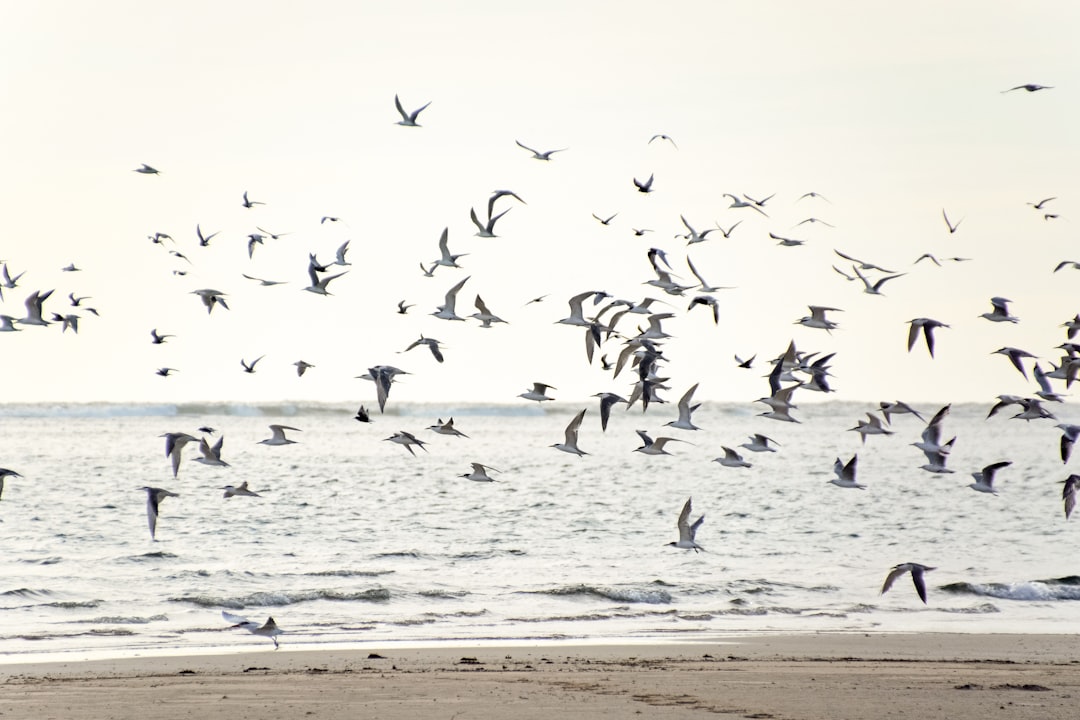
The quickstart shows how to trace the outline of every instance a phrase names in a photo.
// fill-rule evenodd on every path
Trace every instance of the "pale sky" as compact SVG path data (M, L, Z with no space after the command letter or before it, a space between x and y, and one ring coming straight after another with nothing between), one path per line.
M582 330L557 324L575 293L598 289L632 301L651 296L668 302L670 400L697 381L699 399L750 401L767 393L766 364L794 339L800 350L831 353L835 400L990 401L999 393L1031 395L1036 388L993 350L1010 345L1057 363L1064 322L1080 311L1080 270L1051 271L1060 260L1080 260L1080 65L1075 61L1080 9L1074 3L1006 3L688 2L666 7L644 2L403 2L4 3L0 31L3 84L0 253L19 287L4 290L0 312L22 319L30 292L56 289L44 311L81 314L78 336L55 325L0 334L4 401L354 401L374 404L374 386L354 377L385 363L413 373L392 391L391 401L514 401L535 380L556 386L555 398L575 402L606 389L629 395L632 374L615 378L586 362ZM715 327L707 311L642 283L655 277L645 254L651 246L665 249L679 279L692 284L685 255L719 291L720 323ZM469 315L477 292L509 324L488 328L430 317L449 288L466 276L457 314ZM834 249L904 274L875 298L831 269L852 270ZM305 292L309 252L328 262L347 239L349 273L329 284L330 298ZM469 208L483 215L495 189L512 189L528 203L499 199L498 238L475 238ZM933 361L922 344L906 351L907 321L917 316L942 320ZM840 308L833 334L794 325L812 304ZM700 230L743 222L732 234L686 248L680 214ZM464 269L440 268L428 279L418 268L435 260L443 227ZM984 321L992 295L1010 298L1018 324ZM768 197L768 216L730 206L724 193ZM442 341L447 362L438 365L424 347L398 354L422 334ZM192 289L223 290L230 308L207 313ZM430 102L414 128L396 125L395 93L409 111ZM284 236L247 251L247 236L259 227ZM67 293L90 296L100 318L68 306ZM514 141L542 150L566 148L547 163L535 160ZM924 252L971 261L912 264ZM735 368L733 354L760 357L751 372ZM1028 82L1054 87L1038 93L1001 91ZM768 232L807 241L800 247L779 247ZM638 193L631 182L652 175L654 193ZM198 248L195 226L220 235ZM287 281L266 289L240 274ZM316 366L300 379L291 364L302 359ZM132 172L144 162L162 171L157 177ZM151 328L177 336L152 346ZM622 347L616 337L600 351L614 358ZM252 376L239 363L265 355ZM158 231L176 240L158 245L147 238ZM180 371L164 379L153 372L166 365ZM961 226L950 235L941 210ZM1027 204L1055 195L1041 212ZM244 191L263 206L241 207ZM662 132L679 146L648 140ZM591 215L617 217L603 227ZM416 306L397 315L400 299Z

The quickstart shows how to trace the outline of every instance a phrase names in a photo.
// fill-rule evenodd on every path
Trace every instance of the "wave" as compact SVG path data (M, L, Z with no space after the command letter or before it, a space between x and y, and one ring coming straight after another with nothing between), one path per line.
M656 604L669 604L672 599L670 593L661 589L643 588L637 587L617 588L580 584L528 592L556 596L593 596L615 601L622 602Z
M303 575L322 577L322 576L343 577L375 577L388 574L393 574L395 570L358 570L341 569L337 570L315 571L305 573Z
M346 592L335 590L323 589L274 593L260 592L238 597L225 597L205 595L191 595L170 597L169 602L189 603L204 607L226 608L239 610L248 607L268 607L286 606L316 600L351 601L382 602L390 599L390 591L382 588L376 588L367 590Z
M130 616L106 616L83 620L75 620L70 622L85 624L148 624L154 622L166 621L170 618L163 614L159 614L148 617Z
M964 594L1008 600L1025 601L1057 601L1080 600L1080 576L1067 576L1062 578L1044 580L1024 581L1012 583L978 583L962 582L952 583L942 586L940 590L954 594Z

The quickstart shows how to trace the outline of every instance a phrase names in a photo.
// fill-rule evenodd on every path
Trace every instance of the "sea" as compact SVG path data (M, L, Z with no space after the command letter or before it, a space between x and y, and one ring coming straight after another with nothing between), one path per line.
M6 480L0 504L0 662L149 654L273 650L272 642L225 621L223 611L261 623L273 616L283 650L454 642L699 642L749 633L860 632L1069 633L1080 630L1080 518L1065 519L1061 485L1079 462L1062 463L1058 422L1080 422L1055 404L1056 419L1016 420L1017 405L988 417L988 404L954 404L943 422L944 438L957 437L945 475L919 469L926 460L914 444L941 403L911 403L924 418L894 414L885 434L863 438L852 429L877 403L804 402L790 424L759 416L765 406L705 402L693 416L696 432L667 427L678 416L674 402L614 406L607 431L601 429L598 400L518 404L388 404L386 414L368 406L372 422L356 421L357 404L0 404L0 466L21 473ZM167 431L223 440L224 468L199 464L197 442L185 446L176 478L164 450ZM906 575L883 595L882 584L891 567L908 561L929 565L925 605ZM677 549L677 517L689 498L702 552ZM972 473L998 461L1012 461L996 474L996 496L971 490ZM857 455L857 490L830 485L834 463ZM557 450L567 424L584 407L579 457ZM179 493L161 501L155 539L149 535L146 486ZM643 455L638 431L671 438L667 455ZM753 453L738 447L756 432L775 440L776 452ZM714 462L727 445L753 465L734 469ZM425 443L414 454L386 438L407 430ZM288 425L291 445L267 446L271 424ZM473 462L490 466L494 483L466 480ZM223 487L244 482L260 496L224 498ZM450 418L466 438L436 434L427 428Z

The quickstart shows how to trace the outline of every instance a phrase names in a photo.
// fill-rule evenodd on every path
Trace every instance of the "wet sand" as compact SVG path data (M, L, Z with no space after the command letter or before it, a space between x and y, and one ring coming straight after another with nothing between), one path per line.
M0 665L0 718L105 720L114 718L228 720L403 718L548 719L559 717L618 718L680 718L701 717L821 719L910 718L1062 718L1075 716L1080 697L1080 655L1076 635L987 635L949 634L879 635L858 633L724 637L713 643L597 645L546 644L478 645L466 643L419 648L375 647L358 650L257 650L239 653Z

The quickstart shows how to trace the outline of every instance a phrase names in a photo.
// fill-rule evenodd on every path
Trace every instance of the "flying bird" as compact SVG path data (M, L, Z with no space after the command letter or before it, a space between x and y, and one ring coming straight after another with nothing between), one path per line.
M178 494L165 489L145 486L140 489L147 491L147 515L149 528L152 540L156 541L156 528L159 511L160 502L167 497L179 497Z
M249 209L257 205L265 205L264 202L250 200L247 191L244 191L243 195L242 206Z
M997 471L1012 464L1012 461L1001 461L983 467L981 471L971 473L975 481L967 486L974 490L985 493L998 494L993 486L994 478Z
M980 316L993 322L1006 322L1017 323L1020 319L1008 313L1008 304L1011 300L1000 297L992 297L990 301L993 307L992 311L980 314Z
M893 567L887 576L881 590L881 594L887 592L898 578L905 573L910 572L912 576L913 583L920 598L925 604L927 600L926 588L925 584L924 573L936 569L936 568L916 563L903 563Z
M5 478L10 477L23 477L19 472L5 468L0 468L0 498L2 498L3 491L4 487L4 482Z
M515 140L515 143L520 147L532 153L534 159L546 161L550 161L553 154L557 152L561 152L566 150L569 148L565 148L540 152L523 144L519 141Z
M688 498L681 511L677 522L677 526L679 531L679 540L667 543L667 546L671 546L682 549L692 549L696 552L705 550L702 546L698 545L695 540L697 531L703 522L705 517L703 513L693 524L689 524L689 518L692 506L692 498Z
M285 433L286 430L300 432L298 428L276 424L271 424L269 427L273 435L269 438L258 441L258 444L263 444L273 446L292 444L296 443L296 441L286 438Z
M653 192L652 186L654 179L654 175L650 174L649 178L643 182L638 180L636 177L632 179L634 185L640 193L649 193Z
M253 374L255 371L256 364L266 356L264 355L257 358L253 361L249 363L243 359L239 360L245 373Z
M581 425L586 409L582 409L571 421L567 426L565 430L565 438L563 443L556 443L549 446L571 454L575 454L580 457L588 453L581 450L577 447L579 429Z
M421 127L417 122L418 115L431 104L430 101L418 109L410 113L406 113L399 99L398 95L395 94L395 106L402 119L395 124L410 127Z
M654 134L650 139L648 144L652 144L656 140L660 140L669 142L675 149L679 149L678 148L674 140L669 136L665 134Z
M909 321L910 325L908 335L907 347L910 352L918 338L920 331L923 335L930 355L934 358L935 338L933 332L937 327L951 327L941 322L928 318L916 318Z
M947 215L946 211L942 208L942 214L945 222L948 228L949 233L952 234L956 232L958 227L963 222L963 218L955 224L955 225L951 223Z
M242 628L247 630L253 634L262 636L271 639L275 646L275 650L279 649L279 643L276 637L284 633L276 624L273 617L268 617L267 621L260 627L257 623L249 620L243 617L222 611L222 616L227 622L234 623L230 628Z
M1023 84L1001 91L1001 93L1006 93L1021 89L1030 93L1045 89L1051 89L1055 86L1045 86L1037 84Z
M246 480L238 486L227 485L220 488L224 491L223 496L226 500L235 496L248 497L262 497L261 495L248 489L248 482Z

